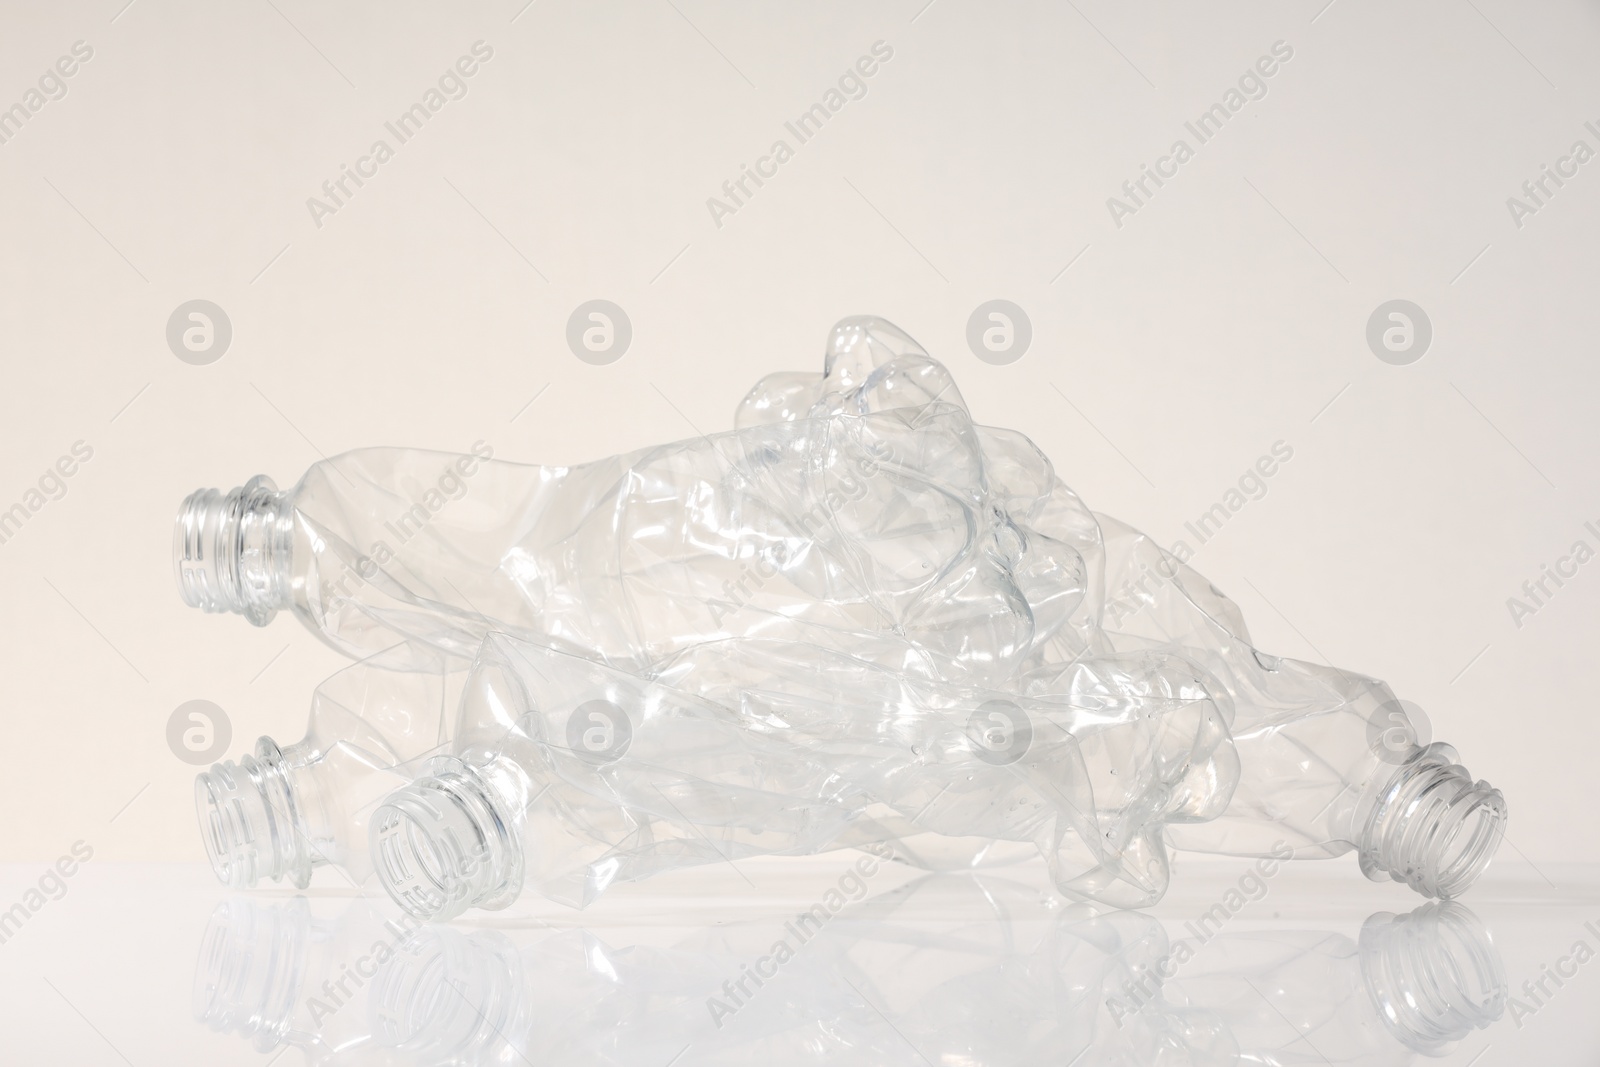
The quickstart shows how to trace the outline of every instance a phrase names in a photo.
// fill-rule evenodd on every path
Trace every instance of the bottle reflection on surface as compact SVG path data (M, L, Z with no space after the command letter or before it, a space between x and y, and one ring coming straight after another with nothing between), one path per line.
M275 907L237 899L220 906L206 935L196 979L196 1017L216 1029L237 1033L263 1052L291 1043L313 1064L451 1065L544 1062L573 1065L840 1063L854 1067L933 1063L1174 1065L1403 1064L1448 1052L1462 1038L1502 1017L1508 992L1504 970L1487 929L1465 905L1436 901L1404 915L1373 914L1354 938L1327 929L1222 932L1201 944L1170 938L1161 921L1143 913L1062 914L1025 886L987 877L935 875L861 903L820 925L784 917L712 926L669 945L613 946L592 931L568 928L529 935L431 925L410 932L359 902L334 922L314 919L303 898Z
M280 905L268 905L243 897L226 900L215 909L203 938L193 988L193 1016L215 1030L243 1036L258 1052L268 1053L286 1045L303 1050L306 1064L377 1065L409 1063L373 1040L366 1009L367 990L377 973L419 928L409 916L392 919L364 900L355 900L335 919L316 918L307 900L300 896Z
M1434 902L1401 916L1381 912L1366 919L1357 940L1327 931L1278 931L1222 935L1209 942L1163 991L1169 1001L1222 1018L1245 1063L1407 1064L1418 1055L1443 1056L1474 1029L1486 1027L1503 1015L1508 990L1505 973L1487 930L1471 911L1457 902Z

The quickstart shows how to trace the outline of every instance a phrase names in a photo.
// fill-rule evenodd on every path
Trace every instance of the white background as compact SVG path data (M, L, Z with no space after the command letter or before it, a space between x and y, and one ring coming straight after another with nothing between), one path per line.
M0 509L15 503L79 439L94 456L0 551L6 773L0 776L0 860L46 862L82 838L101 860L199 860L187 766L167 749L167 717L184 700L212 699L232 718L234 758L259 736L300 737L310 688L340 662L288 617L262 629L185 609L172 586L170 524L183 495L267 473L286 486L321 455L378 443L464 450L481 437L508 459L573 462L730 425L734 404L762 373L818 367L826 328L842 315L874 312L901 324L951 367L978 420L1027 431L1090 504L1171 542L1280 439L1295 455L1194 561L1243 607L1262 648L1383 676L1510 799L1510 847L1536 864L1597 859L1593 650L1600 627L1600 562L1592 562L1518 629L1505 601L1599 522L1592 248L1600 232L1600 161L1589 164L1519 229L1505 201L1598 121L1595 6L1573 2L1038 3L588 4L548 0L442 5L110 1L7 6L0 28L0 107L15 102L79 39L95 54L0 151L0 339ZM1281 39L1295 52L1250 104L1136 215L1115 226L1105 203ZM319 228L305 204L479 39L495 50L468 87ZM881 39L895 52L853 100L734 216L715 226L705 203ZM591 297L616 301L633 320L633 346L612 366L580 363L563 341L567 315ZM1008 367L980 363L963 338L971 310L993 297L1016 301L1032 319L1032 349ZM1432 318L1432 348L1407 367L1379 362L1363 336L1372 309L1393 297L1416 301ZM232 347L209 367L180 363L164 340L168 315L194 297L216 301L232 319Z

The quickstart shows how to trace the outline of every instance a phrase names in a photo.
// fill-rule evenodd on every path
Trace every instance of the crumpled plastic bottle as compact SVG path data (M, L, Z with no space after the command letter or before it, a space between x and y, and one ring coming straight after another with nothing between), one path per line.
M1200 575L1132 528L1087 510L1025 436L973 424L947 371L899 329L864 317L834 327L821 374L769 376L740 406L737 430L566 469L524 466L488 459L382 449L350 453L315 466L295 489L280 494L258 480L226 496L205 490L187 500L176 530L180 586L190 604L265 620L285 606L333 644L353 653L398 639L463 658L494 629L643 678L757 640L797 650L783 670L804 677L880 669L890 678L859 713L891 714L894 686L917 688L917 699L965 717L972 693L1009 701L1030 724L1037 704L1046 728L1033 760L1049 755L1057 704L1081 709L1083 693L1125 702L1147 684L1151 664L1179 679L1188 706L1213 708L1231 742L1199 744L1193 767L1108 772L1078 817L1051 799L1061 825L1027 846L1063 859L1055 873L1062 890L1127 905L1158 899L1167 882L1165 845L1241 855L1335 856L1355 848L1369 877L1397 879L1428 895L1457 896L1482 872L1502 837L1507 810L1499 792L1468 776L1447 744L1418 745L1388 687L1362 675L1257 653L1236 606ZM970 863L1006 850L944 830L939 850ZM739 707L739 687L773 684L732 657L722 706ZM1189 772L1212 774L1204 797L1189 797ZM1016 727L992 720L973 748ZM1111 725L1128 736L1133 715L1119 709Z
M486 447L466 456L384 448L357 450L317 463L294 488L279 492L262 476L228 493L197 490L180 510L174 544L179 588L186 602L209 611L233 611L263 625L285 608L337 648L357 657L404 639L469 659L486 632L502 630L618 666L639 669L702 640L757 635L834 647L856 646L865 634L881 639L885 654L939 679L996 685L1007 679L1030 649L1062 625L1083 594L1082 559L1044 532L1019 527L988 488L984 444L992 432L974 427L946 370L890 325L874 321L834 333L827 402L841 407L793 421L771 421L572 467L543 467L497 461ZM881 349L887 336L906 351L864 382L854 378L865 349Z
M1178 849L1238 855L1268 855L1283 841L1297 857L1333 857L1357 847L1361 870L1375 880L1391 878L1430 896L1458 896L1482 873L1502 840L1508 810L1501 792L1467 774L1451 745L1424 743L1406 708L1383 682L1350 671L1269 655L1254 649L1240 609L1188 563L1121 521L1087 509L1031 441L1014 431L977 427L989 496L1027 540L1050 537L1052 557L1076 558L1084 584L1065 625L1040 628L1002 687L1031 697L1059 692L1084 660L1109 654L1157 651L1185 660L1202 674L1233 735L1242 775L1232 805L1216 820L1169 825L1167 838ZM909 363L929 358L901 332L879 319L854 319L835 326L823 375L778 374L760 381L740 407L738 425L751 426L828 412L859 413L879 408L890 394L914 404L918 390L898 388ZM927 395L938 378L927 371Z

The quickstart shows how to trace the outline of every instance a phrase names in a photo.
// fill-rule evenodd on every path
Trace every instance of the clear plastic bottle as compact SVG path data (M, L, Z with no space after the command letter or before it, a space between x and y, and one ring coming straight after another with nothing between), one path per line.
M251 755L216 764L195 778L195 799L202 835L213 869L220 881L234 889L254 888L261 880L287 880L299 888L307 887L314 867L335 864L358 884L370 876L367 824L376 804L414 775L409 766L448 743L464 675L449 657L400 645L339 671L313 693L306 737L285 746L262 736Z
M1216 775L1196 808L1215 818L1178 820L1142 792L1156 777L1095 784L1094 818L1061 816L1060 838L1037 845L1048 856L1071 853L1056 869L1057 884L1126 904L1157 898L1166 883L1165 846L1242 855L1270 854L1282 840L1296 857L1333 857L1355 849L1368 876L1401 880L1427 895L1457 896L1482 872L1502 838L1507 811L1500 793L1467 774L1449 746L1418 744L1389 688L1371 677L1257 653L1236 606L1187 564L1126 525L1088 510L1024 435L973 424L948 374L901 330L866 317L833 328L822 373L774 375L757 384L738 411L738 430L567 469L523 466L488 459L382 449L350 453L314 467L296 489L280 494L257 480L225 497L207 490L190 497L178 522L179 583L190 603L263 621L287 606L334 645L352 653L397 639L464 658L493 629L641 676L668 670L707 680L717 645L761 640L798 650L781 667L784 682L850 697L864 723L909 699L965 715L976 694L1055 717L1103 678L1117 700L1141 692L1151 663L1179 678L1223 720L1236 773ZM917 853L932 866L979 862L1013 850L976 832L940 830ZM724 707L742 707L741 687L774 684L736 655L718 685ZM1121 809L1116 841L1093 825ZM593 891L568 886L563 898L582 903Z
M884 641L887 654L948 680L998 685L1036 641L1061 624L1083 595L1082 560L1046 534L1019 528L987 489L982 441L946 371L893 327L879 323L873 329L837 330L829 354L828 395L809 419L768 422L571 467L534 466L501 461L483 444L466 456L388 448L361 449L318 463L285 492L261 476L230 492L198 490L183 503L174 532L178 589L191 607L242 614L259 626L286 608L335 647L356 657L403 639L469 659L486 632L502 630L621 667L640 669L695 642L753 634L841 647L868 633ZM863 379L869 348L884 362Z
M1077 545L1090 566L1089 592L1075 621L1084 641L1057 638L1034 648L1014 683L1022 693L1052 692L1085 654L1158 650L1193 664L1209 681L1237 748L1242 776L1232 802L1219 818L1206 823L1171 827L1167 838L1176 849L1246 856L1264 855L1283 840L1296 858L1328 858L1356 850L1362 871L1374 880L1393 878L1429 896L1457 897L1484 871L1503 839L1508 813L1503 794L1462 767L1454 747L1430 741L1386 683L1355 672L1266 654L1254 648L1239 608L1202 575L1134 529L1098 514L1094 541Z
M1088 510L1033 443L1015 431L976 426L988 493L1026 540L1048 536L1052 555L1081 560L1084 588L1064 625L1039 627L1029 648L998 688L1040 698L1064 691L1086 658L1154 651L1185 661L1204 677L1237 745L1241 776L1230 808L1214 821L1170 825L1167 839L1179 849L1247 856L1268 854L1283 841L1297 858L1334 857L1356 848L1362 870L1375 881L1392 877L1429 896L1457 896L1482 873L1502 840L1508 811L1502 793L1468 774L1450 745L1428 743L1387 684L1355 672L1268 655L1254 648L1241 612L1218 588L1188 565L1186 547L1173 554L1120 520ZM829 411L868 411L882 396L876 389L849 391L851 382L869 382L902 366L915 343L881 320L854 319L836 325L824 375L776 374L757 383L738 411L738 425L751 427Z

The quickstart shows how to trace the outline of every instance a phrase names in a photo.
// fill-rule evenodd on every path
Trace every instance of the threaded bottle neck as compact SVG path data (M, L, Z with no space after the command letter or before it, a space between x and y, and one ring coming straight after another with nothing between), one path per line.
M299 889L308 886L312 868L327 862L314 843L317 833L308 816L315 808L313 798L305 797L305 776L294 773L303 765L295 745L286 754L269 738L260 738L254 754L242 756L238 762L221 762L197 776L195 786L196 810L208 856L217 878L232 889L251 889L263 879L276 880L287 878Z
M1397 769L1371 803L1358 844L1361 868L1371 879L1380 880L1386 875L1429 897L1452 898L1464 892L1487 867L1503 838L1508 809L1502 794L1483 781L1475 781L1458 762L1455 750L1447 744L1435 743L1417 751Z
M1431 1056L1441 1055L1474 1029L1484 1029L1503 1015L1509 990L1504 966L1486 928L1468 908L1452 900L1429 903L1405 915L1375 914L1366 921L1360 934L1359 947L1362 975L1373 1004L1389 1031L1410 1048Z
M225 494L215 489L200 489L189 495L179 509L175 525L173 546L176 581L184 603L207 612L231 612L243 615L255 625L265 625L279 609L289 604L292 531L286 494L278 491L270 479L259 475L244 485Z
M376 809L370 824L370 852L380 880L392 899L411 914L426 921L449 921L471 908L501 908L516 897L522 881L522 848L509 818L503 816L490 784L475 767L453 759L441 759L432 773L393 793Z

